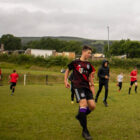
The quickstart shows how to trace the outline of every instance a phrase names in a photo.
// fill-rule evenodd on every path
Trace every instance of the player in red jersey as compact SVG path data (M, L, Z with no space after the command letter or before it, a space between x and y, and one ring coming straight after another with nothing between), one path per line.
M137 72L137 67L133 67L135 68L132 70L130 74L131 80L128 94L130 94L132 86L133 86L134 83L135 85L135 93L137 93L137 86L138 88L137 80L137 76L138 70Z
M12 90L12 94L11 95L15 94L14 93L16 84L18 80L18 76L19 77L17 73L16 74L16 70L13 70L13 73L9 75L10 85L10 90Z
M79 107L78 114L76 117L76 119L78 119L83 129L82 134L85 139L91 140L92 138L89 133L88 129L87 128L87 116L91 111L95 109L95 103L93 99L94 89L93 77L93 73L95 73L95 69L94 68L91 64L92 63L88 62L88 58L91 56L92 50L90 47L86 46L84 46L82 50L82 54L80 58L73 61L68 65L68 68L65 73L65 77L64 81L65 85L66 88L70 88L70 84L69 84L67 79L68 79L69 72L72 70L73 72L73 77L72 81L73 83L73 87L75 91L76 97L79 103Z

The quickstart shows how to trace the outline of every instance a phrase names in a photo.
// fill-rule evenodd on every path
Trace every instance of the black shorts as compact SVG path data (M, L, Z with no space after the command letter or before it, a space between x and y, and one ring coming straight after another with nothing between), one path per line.
M138 81L136 79L135 81L131 81L130 84L131 86Z
M15 82L11 82L11 85L12 87L17 85L16 84Z
M91 91L89 90L91 89L83 88L77 88L79 89L74 89L75 91L76 98L78 102L82 99L91 100L93 100L93 95Z
M118 86L121 87L122 86L122 82L118 82Z

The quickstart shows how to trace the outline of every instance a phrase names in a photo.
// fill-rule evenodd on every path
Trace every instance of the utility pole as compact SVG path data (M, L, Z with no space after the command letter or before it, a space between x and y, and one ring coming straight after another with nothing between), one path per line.
M108 34L108 52L109 50L109 26L107 26Z

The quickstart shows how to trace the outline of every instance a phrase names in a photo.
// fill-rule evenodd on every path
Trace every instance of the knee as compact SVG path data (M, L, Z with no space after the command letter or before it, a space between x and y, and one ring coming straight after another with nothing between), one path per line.
M107 94L108 93L108 89L105 89L105 93Z
M82 107L87 107L87 102L85 101L80 100L79 104L81 108Z
M90 104L89 108L91 111L95 109L96 108L96 104L95 103L91 105Z

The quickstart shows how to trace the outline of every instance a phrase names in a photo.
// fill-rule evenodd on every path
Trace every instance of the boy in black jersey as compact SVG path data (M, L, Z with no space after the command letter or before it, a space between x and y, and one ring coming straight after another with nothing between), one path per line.
M91 111L95 109L95 103L93 99L94 89L93 76L95 72L95 70L93 66L87 61L90 56L91 56L92 50L90 47L86 46L84 46L82 50L82 54L80 58L80 59L75 60L71 62L68 66L68 68L65 73L65 77L64 81L65 85L66 88L70 88L70 84L68 82L68 77L70 70L73 70L73 78L72 83L73 81L73 87L75 91L76 97L79 103L79 109L78 114L76 117L79 121L83 129L82 134L85 139L90 140L92 139L87 128L87 116Z

